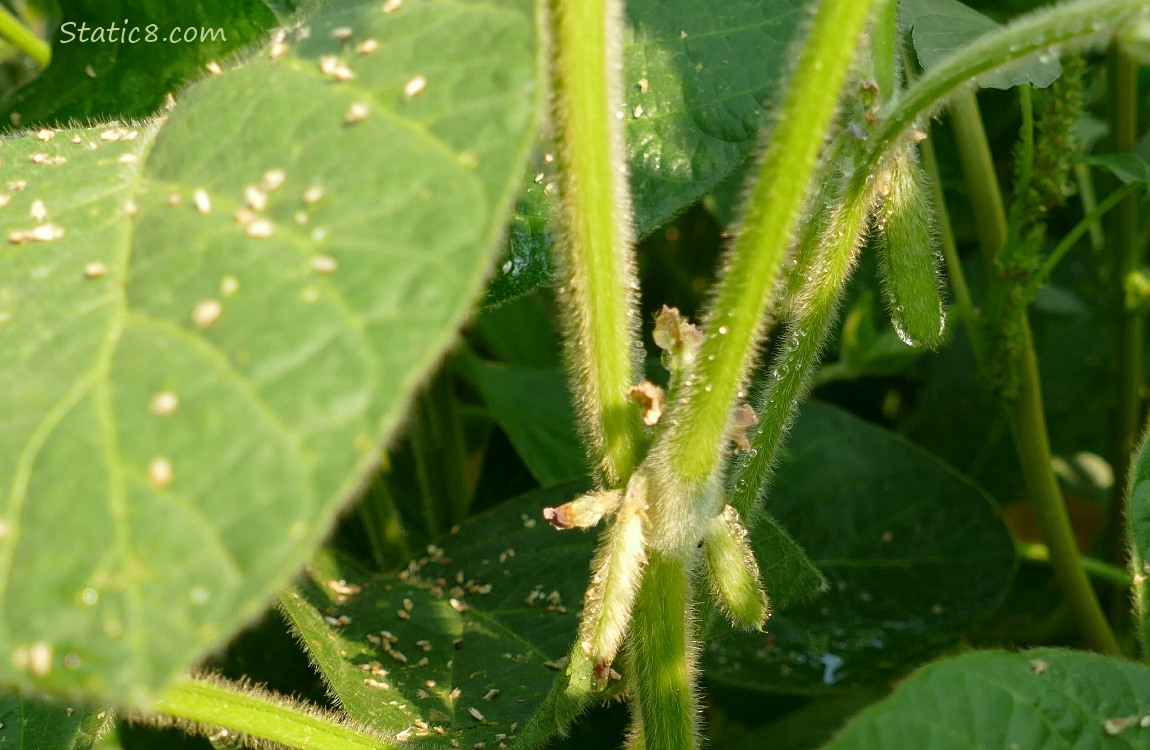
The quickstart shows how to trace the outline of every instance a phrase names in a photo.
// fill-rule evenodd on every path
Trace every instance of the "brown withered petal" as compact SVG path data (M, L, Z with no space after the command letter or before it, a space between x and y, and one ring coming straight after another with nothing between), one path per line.
M643 383L631 387L628 392L628 399L640 406L643 422L647 426L652 426L658 423L664 410L664 393L662 389L649 381L645 381Z

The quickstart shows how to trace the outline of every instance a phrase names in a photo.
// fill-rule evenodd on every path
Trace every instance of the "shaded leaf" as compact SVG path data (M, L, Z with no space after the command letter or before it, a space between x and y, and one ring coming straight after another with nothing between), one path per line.
M1146 133L1134 146L1129 152L1088 156L1084 160L1087 164L1107 170L1125 184L1142 184L1150 190L1150 133Z
M32 127L47 124L57 126L93 120L148 117L161 106L166 95L202 75L208 61L220 60L264 36L277 21L275 11L290 10L279 0L270 6L265 0L203 0L174 3L163 0L60 0L60 25L48 34L52 49L52 63L35 79L8 96L0 106L0 122Z
M1146 747L1148 730L1139 723L1150 711L1150 668L1095 654L1053 649L1042 649L1019 653L999 651L974 652L926 666L907 679L889 698L863 711L827 746L827 750L869 749L948 750L976 748L1123 748Z
M996 22L956 0L903 0L899 7L901 25L910 30L917 59L924 69L928 69L972 40L999 27ZM1061 74L1061 68L1055 53L1023 59L1005 69L997 70L979 77L978 84L986 88L1007 89L1028 83L1040 88L1048 87Z
M804 12L802 0L727 0L717 4L688 0L634 0L626 4L627 22L624 41L623 72L625 104L622 111L631 177L635 229L639 237L645 236L706 194L735 169L746 162L757 142L759 130L770 100L787 67L785 55ZM524 292L550 277L555 226L554 201L542 190L552 178L545 162L530 176L518 214L511 226L510 248L500 263L509 270L494 277L487 301L490 305Z
M588 471L582 446L576 433L575 418L566 384L566 375L561 371L501 366L484 362L472 356L460 358L462 370L482 395L496 423L504 430L537 481L545 486L586 476Z
M710 679L773 692L818 693L832 688L880 686L956 645L964 628L993 611L1011 579L1016 558L1011 538L984 493L944 464L896 436L831 407L811 403L804 406L794 428L766 505L830 582L826 595L790 607L767 622L767 635L730 635L710 645L704 655Z
M109 728L114 721L111 712L87 708L81 705L62 702L53 702L25 697L12 692L5 692L0 695L0 745L7 750L88 750Z
M460 531L397 574L372 575L330 555L321 555L309 568L307 580L296 590L280 597L283 606L349 716L382 731L399 733L409 729L416 746L445 747L455 738L463 748L485 740L493 748L504 738L510 743L545 699L573 639L596 534L581 532L557 533L541 520L541 508L573 498L585 485L571 484L530 493L466 522ZM553 703L548 710L562 716L564 710Z
M0 346L9 356L0 372L0 476L4 481L0 551L0 654L41 644L52 650L48 668L0 659L0 680L52 691L81 691L136 704L255 615L324 537L337 511L362 482L417 384L450 342L482 283L518 182L536 119L534 7L528 0L444 3L407 1L401 13L382 14L376 2L334 1L278 61L265 55L191 88L169 118L140 130L64 130L48 142L31 135L4 143L10 203L0 210L0 234L50 239L9 243L0 252ZM330 35L340 25L379 42L378 52L362 56ZM320 58L331 53L355 70L355 81L339 84L321 73ZM354 102L368 102L368 117L349 125L344 118ZM427 82L417 97L403 91L417 75Z

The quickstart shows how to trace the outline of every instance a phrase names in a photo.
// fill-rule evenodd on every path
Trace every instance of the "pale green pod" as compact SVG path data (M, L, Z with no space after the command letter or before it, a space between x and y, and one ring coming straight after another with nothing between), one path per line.
M759 570L737 510L730 505L726 505L722 513L711 520L703 541L705 572L715 599L734 626L759 631L770 614L768 600L760 582Z
M585 605L578 633L578 644L593 665L597 676L607 673L630 626L633 605L641 582L646 553L643 524L647 503L647 481L642 472L637 472L631 479L625 496L613 523L606 531L596 553L592 566L592 579L585 595Z
M909 144L897 150L883 170L877 175L876 194L878 204L875 218L879 267L884 294L895 330L901 339L910 346L936 349L943 339L945 328L945 312L941 292L940 255L935 243L933 211L923 173Z

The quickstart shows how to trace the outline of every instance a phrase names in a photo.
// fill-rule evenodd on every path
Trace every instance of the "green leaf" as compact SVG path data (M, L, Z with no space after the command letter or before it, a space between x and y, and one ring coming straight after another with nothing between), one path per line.
M1134 146L1129 152L1088 156L1084 160L1087 164L1107 170L1125 184L1142 184L1150 190L1150 133L1146 133Z
M446 746L446 738L457 739L463 748L485 740L492 749L505 739L510 743L544 701L573 639L596 536L590 532L557 532L541 520L541 508L574 498L586 485L570 484L530 493L466 522L459 531L397 574L372 575L327 553L314 560L303 585L281 597L281 603L349 717L385 732L409 732L430 746Z
M461 357L462 371L481 393L496 423L504 430L536 480L544 486L584 477L588 472L583 450L576 431L575 418L566 384L566 376L562 371L501 366L484 362L475 357Z
M1126 495L1126 516L1130 546L1130 568L1134 583L1133 590L1134 612L1138 622L1139 634L1144 657L1150 658L1150 587L1147 583L1147 578L1150 573L1150 514L1150 438L1144 437L1132 458Z
M33 699L10 692L2 692L0 696L0 746L8 750L88 750L110 727L114 720L111 711L92 709L76 704L48 702L41 699Z
M8 355L0 374L0 475L4 480L0 550L0 654L45 645L53 654L47 668L0 658L0 681L139 703L258 613L325 536L338 510L361 484L414 389L450 342L480 288L509 211L537 117L534 5L527 0L442 3L408 0L399 13L381 14L378 3L343 0L310 21L311 35L274 61L266 55L191 88L168 118L140 130L64 130L47 142L33 135L4 142L8 205L0 210L0 233L13 239L0 252L0 346ZM320 72L320 57L331 53L355 70L355 80L340 84ZM265 197L246 188L268 182L267 210L232 216ZM356 54L350 46L371 37L380 43L375 54ZM344 122L356 102L369 105L366 119ZM346 46L330 34L343 25L354 31Z
M905 28L910 29L914 47L918 60L924 69L930 69L933 65L972 40L999 27L994 21L956 0L903 0L900 4L900 23ZM1006 69L987 74L978 79L978 85L987 88L1007 89L1029 83L1043 89L1057 79L1062 70L1055 53L1022 60Z
M944 464L898 437L833 408L811 403L803 407L765 504L828 579L829 591L822 597L787 608L767 622L767 636L730 635L709 646L704 659L710 679L772 692L811 693L884 684L956 645L964 629L994 609L1012 578L1015 556L1011 538L984 493Z
M60 0L60 26L51 31L52 62L37 78L11 94L0 105L0 122L33 127L118 118L125 119L151 116L162 104L165 97L187 82L204 75L204 67L209 61L220 60L264 36L278 19L265 0L200 0L194 3L157 0ZM195 37L185 42L184 33Z
M997 651L974 652L926 666L906 680L889 698L860 713L825 749L951 750L975 748L1145 748L1147 729L1140 723L1150 712L1150 668L1095 654L1053 649L1041 649L1020 653Z
M745 163L757 143L766 108L788 67L786 53L804 12L801 0L729 0L702 8L695 0L634 0L626 4L627 19L623 64L625 133L630 167L635 229L639 237L645 236L714 188L727 175ZM487 301L493 304L529 290L532 283L542 283L551 276L550 248L554 240L547 228L555 222L554 201L542 193L550 177L546 160L530 177L520 211L511 227L510 250L501 262L507 271L494 277Z

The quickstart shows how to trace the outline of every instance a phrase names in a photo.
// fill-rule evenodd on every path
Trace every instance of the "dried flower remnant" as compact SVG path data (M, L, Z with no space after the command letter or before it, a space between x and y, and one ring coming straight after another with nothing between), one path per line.
M631 387L628 392L628 399L635 403L640 407L643 423L649 427L658 423L664 410L664 393L662 389L649 381L645 381L643 383Z
M604 516L615 512L623 501L623 493L613 490L599 490L579 497L558 507L545 507L542 512L544 519L557 530L564 530L574 528L589 528L595 526Z
M751 451L751 445L747 436L747 429L757 423L758 419L752 407L745 403L736 408L732 417L731 432L731 439L739 450L746 452Z
M697 327L680 314L677 308L664 306L657 315L653 336L655 344L664 351L663 358L664 367L673 374L681 372L693 363L703 341L703 334Z

